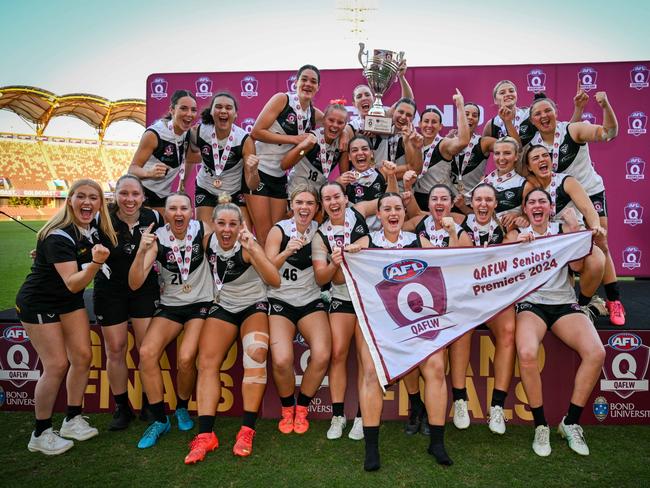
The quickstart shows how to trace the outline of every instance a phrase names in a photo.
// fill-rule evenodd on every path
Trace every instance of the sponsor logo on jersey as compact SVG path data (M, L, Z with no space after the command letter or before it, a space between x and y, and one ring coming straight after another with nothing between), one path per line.
M213 96L212 89L213 83L211 79L207 77L203 76L198 78L195 82L196 92L196 97L201 99L205 99L209 98Z
M597 83L596 85L597 77L597 71L590 67L583 67L578 73L578 77L580 84L581 89L587 92L597 88Z
M514 199L515 195L515 192L510 190L506 190L504 193L504 195L507 200L511 200Z
M273 304L272 307L275 312L280 312L285 308L282 305L278 304Z
M167 91L168 83L164 78L155 78L150 85L151 92L150 96L157 100L161 100L168 97Z
M243 129L249 134L250 134L254 125L255 121L255 119L250 117L245 119L244 119L241 124L242 129Z
M3 333L3 337L6 341L14 343L22 343L29 342L29 338L26 331L22 326L18 325L13 325L15 326L10 326L4 329Z
M356 233L360 233L358 234L364 233L364 229L362 225L359 225L354 229Z
M545 81L546 83L546 74L540 69L532 69L527 75L527 82L528 84L527 91L535 93L538 93L546 90Z
M607 418L609 411L609 405L606 399L602 396L598 396L594 401L593 406L593 411L594 415L599 422L603 421Z
M638 247L634 246L629 246L623 250L623 261L622 266L627 269L632 270L641 267L641 251Z
M636 65L630 72L630 82L629 86L634 89L641 90L649 86L650 72L647 66L643 65Z
M640 111L632 112L628 117L628 134L636 136L642 135L646 133L647 117L645 113Z
M253 75L249 75L244 77L241 81L241 95L242 97L250 99L258 96L258 81Z
M620 397L625 399L637 392L648 392L648 382L646 375L650 361L650 348L642 343L641 339L638 335L627 332L611 335L605 347L606 357L602 370L604 379L600 380L600 390L616 393Z
M286 81L287 91L291 93L295 93L297 92L297 88L296 84L297 80L297 76L295 75L291 75Z
M173 145L167 145L164 150L163 156L170 156L174 155L175 151Z
M590 112L584 112L581 117L581 121L589 123L592 124L596 124L596 119L595 115Z
M636 182L640 180L644 180L645 161L638 157L631 157L626 163L626 179L631 181Z
M629 202L624 208L624 223L631 226L635 226L643 223L643 218L642 220L643 212L643 207L640 203L636 202Z

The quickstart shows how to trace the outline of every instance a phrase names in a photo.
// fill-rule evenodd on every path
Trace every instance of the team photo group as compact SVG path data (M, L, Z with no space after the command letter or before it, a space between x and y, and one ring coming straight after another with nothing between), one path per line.
M491 310L486 324L495 340L494 383L487 427L498 436L506 433L504 407L516 359L534 422L532 449L539 457L551 455L551 430L545 418L538 353L547 330L576 352L580 359L566 413L556 430L576 454L590 454L579 419L599 376L606 353L593 325L598 309L606 308L612 325L624 325L625 314L607 241L607 207L603 179L596 173L589 154L591 144L606 144L618 135L617 119L604 91L589 95L578 87L570 120L559 120L556 102L539 92L522 107L514 82L494 80L492 114L463 97L462 88L440 96L454 105L457 127L444 129L442 112L420 106L406 78L407 64L402 60L395 69L402 96L389 107L376 102L377 91L364 84L348 88L357 114L350 116L344 99L317 108L313 103L322 77L316 66L304 65L296 73L296 91L272 95L248 132L237 125L238 99L228 91L215 92L202 112L191 89L171 93L168 112L146 129L126 173L116 181L113 201L107 202L100 184L87 178L73 182L61 210L39 231L31 271L16 296L16 311L44 367L35 389L35 426L27 449L55 456L100 433L81 413L91 362L90 328L82 294L91 283L95 316L104 338L108 378L116 408L108 429L125 430L136 416L129 402L126 354L130 326L136 343L143 391L141 417L150 422L136 447L152 449L175 424L181 432L197 429L183 462L197 464L219 445L214 422L221 397L220 370L234 342L241 340L243 416L232 450L235 457L252 455L257 418L268 380L273 381L281 401L281 417L276 427L283 435L308 433L310 404L327 374L333 412L326 439L348 438L365 441L364 470L380 469L379 437L384 389L343 270L347 259L367 249L458 248L525 245L535 239L587 230L594 245L586 256L560 264L548 281L507 308ZM466 429L470 426L466 380L472 334L471 329L411 368L403 378L411 406L405 433L429 435L428 451L441 466L454 464L443 438L450 407L455 428ZM167 346L183 332L177 355L176 408L170 418L166 413L160 360ZM296 393L293 342L299 333L310 348L309 362ZM68 409L59 431L53 430L52 415L58 392L65 379ZM602 110L602 126L580 120L590 97ZM358 389L359 404L354 419L345 419L346 389ZM347 384L349 351L356 351L357 384ZM197 400L197 417L189 416L189 399ZM595 294L602 285L606 302ZM487 170L489 157L497 169Z

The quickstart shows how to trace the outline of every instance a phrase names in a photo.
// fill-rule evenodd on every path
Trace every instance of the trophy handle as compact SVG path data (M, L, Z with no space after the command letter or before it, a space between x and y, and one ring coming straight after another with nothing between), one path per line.
M358 59L360 63L363 68L367 68L366 67L368 60L368 50L364 51L365 45L365 43L361 42L359 42L359 46ZM366 55L366 59L365 64L362 58L362 56Z
M405 52L404 51L400 51L398 55L398 57L397 61L398 65L403 61L405 54Z

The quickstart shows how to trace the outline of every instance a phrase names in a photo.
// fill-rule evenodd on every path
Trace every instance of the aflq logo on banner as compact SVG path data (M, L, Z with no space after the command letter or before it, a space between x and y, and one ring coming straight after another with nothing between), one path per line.
M484 322L541 286L569 262L583 257L590 253L592 243L590 230L538 239L529 243L509 244L486 248L405 249L370 249L355 254L345 253L343 269L350 295L382 386L392 382L435 352L471 329Z

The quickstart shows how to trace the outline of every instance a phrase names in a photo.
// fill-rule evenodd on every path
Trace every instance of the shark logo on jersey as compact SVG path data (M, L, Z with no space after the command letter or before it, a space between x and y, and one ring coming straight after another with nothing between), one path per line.
M358 226L354 228L355 232L360 233L364 233L364 229L362 225L358 225Z
M278 304L273 304L272 307L275 312L280 312L285 308L282 305Z
M205 198L205 195L201 194L197 195L196 195L195 199L197 204L198 202L199 204L203 202Z
M515 192L508 190L504 192L504 194L507 200L510 200L514 199L515 195Z

